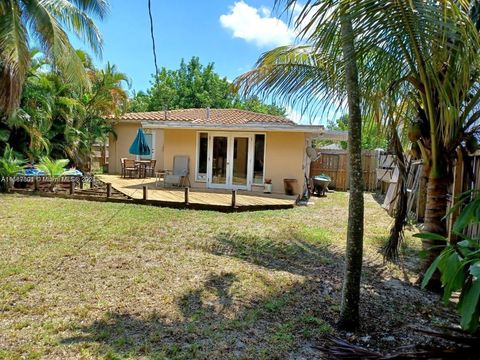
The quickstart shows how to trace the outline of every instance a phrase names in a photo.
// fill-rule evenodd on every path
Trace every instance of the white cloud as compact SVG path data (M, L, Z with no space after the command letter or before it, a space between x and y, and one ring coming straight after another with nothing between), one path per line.
M276 46L292 44L295 39L295 32L284 22L280 19L271 16L270 8L262 7L259 9L248 5L242 0L235 3L228 14L220 16L220 22L223 27L232 31L234 37L242 39L248 42L252 42L261 47Z

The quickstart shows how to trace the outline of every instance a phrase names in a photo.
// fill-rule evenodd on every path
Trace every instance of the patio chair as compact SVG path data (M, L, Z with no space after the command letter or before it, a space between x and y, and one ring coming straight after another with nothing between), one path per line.
M145 169L148 176L154 177L155 175L156 160L151 160L149 164L147 164L146 169Z
M175 185L181 187L187 186L190 187L189 174L189 156L174 156L173 163L173 170L165 173L164 180L164 186L167 186L167 184Z
M124 163L127 158L122 158L120 159L121 163L121 177L125 177L125 170L124 172L125 165Z
M138 177L138 167L135 162L135 160L129 159L125 159L124 162L124 167L123 171L124 175L125 178L128 174L129 177L132 177L132 174L136 173Z

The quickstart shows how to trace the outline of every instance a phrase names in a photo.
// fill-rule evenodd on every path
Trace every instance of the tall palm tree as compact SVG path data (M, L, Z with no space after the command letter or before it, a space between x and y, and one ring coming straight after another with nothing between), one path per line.
M50 67L49 60L36 51L32 51L31 66L25 82L19 107L12 112L6 122L8 136L4 141L12 143L15 149L26 155L32 160L36 160L50 153L54 158L62 158L67 157L81 167L88 164L91 153L92 144L98 141L104 141L111 131L109 116L123 112L127 106L128 96L122 84L130 82L126 75L118 71L115 65L107 64L103 70L95 68L91 59L87 54L81 51L76 51L86 70L91 85L88 90L75 83L69 83L63 72L59 70L45 71Z
M67 76L69 81L79 82L88 87L88 81L81 62L68 38L67 31L71 31L89 45L95 53L101 54L102 39L92 17L103 19L108 10L108 0L60 0L56 1L46 0L0 0L0 111L8 113L18 106L24 80L30 64L29 43L33 42L51 59L56 67L63 70Z
M363 189L362 152L361 148L362 140L362 123L360 90L358 80L357 58L355 47L355 35L353 29L349 0L342 0L339 5L340 9L341 42L343 50L343 60L345 68L345 80L348 100L349 126L348 134L350 185L349 209L348 216L346 258L339 326L348 330L358 328L360 321L359 311L360 293L360 285L362 269L363 251L364 206Z
M312 6L309 0L296 19L296 26L301 35L307 34L314 23L305 24L306 19L315 19L321 17L330 18L323 34L318 30L308 39L313 42L313 46L283 47L272 53L266 55L263 60L273 60L273 64L269 64L264 68L260 66L255 70L239 78L237 83L249 92L250 86L256 87L263 91L276 93L288 100L302 99L310 103L312 94L306 92L314 90L314 96L341 98L345 89L349 116L348 144L350 151L349 168L350 174L350 191L346 257L339 326L344 329L356 329L359 325L360 282L362 270L364 206L363 191L363 177L361 157L361 134L362 130L361 95L358 78L356 38L352 23L355 19L350 0L340 0L333 4L316 4ZM338 48L334 56L343 69L340 75L328 69L329 65L322 56L323 51L318 51L323 45L328 44L327 39L321 39L321 35L329 37L332 30L337 35L334 41ZM277 0L277 4L285 3L287 9L296 7L297 0ZM280 58L281 63L286 60L279 68L275 62ZM340 90L335 81L339 81L344 85ZM292 57L297 61L293 64L288 60ZM328 5L333 5L333 10Z
M480 67L478 54L479 44L479 35L471 16L469 2L449 0L437 1L412 0L408 2L391 0L380 2L373 0L351 1L351 9L356 37L363 110L381 114L386 122L404 117L406 122L415 122L421 124L421 133L416 142L420 146L426 169L430 169L427 196L425 227L427 231L445 234L444 218L447 206L447 187L456 147L463 145L478 132L480 90L477 79ZM307 2L313 13L302 26L311 34L306 40L312 44L277 48L263 55L259 60L255 69L239 78L237 83L247 91L257 91L276 95L287 101L296 101L322 109L328 109L329 103L340 107L346 103L345 66L339 59L341 52L341 35L338 28L339 16L336 10L341 0ZM404 114L405 101L408 105L408 115L416 111L418 115L413 120Z
M301 14L296 17L297 29L310 46L304 44L277 48L264 54L259 60L255 69L237 78L237 85L245 91L274 95L287 102L304 104L317 111L324 111L332 106L343 107L350 102L351 87L347 82L351 69L341 56L345 55L346 11L341 12L348 4L348 15L352 21L351 36L355 39L356 53L361 88L362 106L364 110L376 114L384 121L399 123L398 117L408 119L414 109L418 109L418 118L425 121L419 141L426 167L430 168L425 221L426 230L445 234L444 218L446 211L448 175L452 165L451 153L478 129L480 91L477 83L479 38L478 33L469 15L469 5L467 1L444 0L438 1L412 0L408 2L393 0L380 1L372 0L348 1L338 0L312 1L308 0ZM295 6L296 0L279 1L289 6ZM403 112L406 101L408 115Z

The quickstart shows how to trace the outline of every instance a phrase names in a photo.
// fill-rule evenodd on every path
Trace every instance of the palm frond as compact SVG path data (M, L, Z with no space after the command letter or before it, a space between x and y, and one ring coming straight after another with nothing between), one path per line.
M90 7L83 6L80 8L76 6L70 0L57 0L55 1L46 2L45 7L59 22L63 24L65 29L72 31L76 36L89 45L94 52L98 55L101 55L102 51L102 45L103 41L100 32L92 18L88 14L86 10L90 9ZM98 3L98 1L81 1L78 3ZM104 13L101 10L102 18Z
M18 104L23 83L29 64L30 58L27 43L27 32L21 18L21 10L16 2L6 1L0 2L0 99L0 111L9 112L15 108Z

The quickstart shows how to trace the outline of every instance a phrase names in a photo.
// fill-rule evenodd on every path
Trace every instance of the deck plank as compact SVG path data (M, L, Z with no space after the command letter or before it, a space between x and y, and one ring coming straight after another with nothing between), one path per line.
M113 188L124 194L136 199L143 199L143 186L148 186L148 200L184 203L184 189L156 187L154 178L139 179L131 178L124 179L118 175L97 175L98 179L107 183L111 183ZM262 193L237 191L237 206L242 207L249 206L264 207L292 205L295 201L295 197L278 194L271 194L267 195ZM223 206L231 206L232 194L230 190L191 189L189 195L189 203L196 204Z

